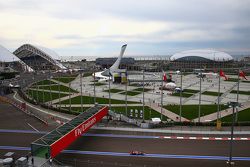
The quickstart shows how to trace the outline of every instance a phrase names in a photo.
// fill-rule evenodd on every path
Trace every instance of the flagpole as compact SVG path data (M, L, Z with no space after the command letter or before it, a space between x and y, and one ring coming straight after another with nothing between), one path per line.
M37 104L39 99L38 98L38 85L36 81L36 88L37 92L36 90L36 95L37 99L36 97L37 102ZM35 80L35 77L34 78Z
M219 79L218 92L217 105L217 122L219 120L220 116L219 114L220 110L220 105L219 107L220 103L220 86L221 78L220 80L221 75L220 77L221 73L220 75L221 71L221 68L219 74Z
M81 95L81 112L83 112L83 95L82 92L83 94L82 87L82 79L83 75L81 74L83 74L81 70L80 77L80 89L81 93L80 91Z
M45 103L44 96L45 98L45 93L43 88L43 104ZM42 83L43 83L44 86L44 79Z
M164 74L162 70L162 77L161 90L161 120L162 122L163 115L162 114L163 100L163 80Z
M128 112L127 99L127 86L128 82L127 73L127 69L126 72L126 78L125 89L126 95L125 93L125 97L126 111L126 116L128 116Z
M70 102L69 106L69 110L71 113L71 89L70 91L71 87L70 89L71 85L71 82L69 82L69 90L68 88L69 94L69 104Z
M180 119L179 119L181 123L182 119L181 121L182 115L182 69L180 75L181 73L181 82L180 89L181 87L180 94L180 113L179 116L180 114Z
M96 92L95 88L96 84L95 85L96 80L95 75L95 69L94 71L94 105L96 102Z
M58 82L59 95L59 109L61 112L61 86ZM60 76L60 72L59 75ZM59 78L60 78L61 77L59 77Z
M145 117L144 104L144 76L145 78L144 73L144 69L143 72L143 122L145 122Z
M52 96L51 83L51 72L49 68L49 80L50 94L50 103L49 101L51 107L52 104Z
M200 78L200 87L199 98L199 102L198 115L198 122L200 122L201 108L201 83L202 73L200 70L200 75L201 73Z
M236 100L238 104L239 98L239 85L240 83L239 82L240 78L239 80L240 71L240 67L238 70L238 78L237 91L237 96ZM236 107L236 112L235 117L236 115L235 119L235 122L239 121L238 120L238 107Z
M111 100L110 87L110 78L111 80L110 72L110 68L109 71L109 110L111 110Z

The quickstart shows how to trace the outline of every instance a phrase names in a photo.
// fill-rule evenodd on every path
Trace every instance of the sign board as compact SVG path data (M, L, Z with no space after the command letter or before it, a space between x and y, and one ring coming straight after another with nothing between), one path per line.
M108 107L104 107L94 115L73 129L61 138L53 143L50 148L50 156L53 158L63 150L67 147L78 138L87 131L95 124L100 121L103 117L107 115L108 111Z

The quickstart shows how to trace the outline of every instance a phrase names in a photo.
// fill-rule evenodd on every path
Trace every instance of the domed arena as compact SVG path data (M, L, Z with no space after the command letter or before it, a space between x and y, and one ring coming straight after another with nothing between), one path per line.
M188 50L186 51L185 51L177 53L170 57L170 59L171 63L170 68L175 70L179 69L192 70L196 68L212 68L210 69L219 68L228 68L232 62L233 61L233 57L230 55L224 52L213 50Z

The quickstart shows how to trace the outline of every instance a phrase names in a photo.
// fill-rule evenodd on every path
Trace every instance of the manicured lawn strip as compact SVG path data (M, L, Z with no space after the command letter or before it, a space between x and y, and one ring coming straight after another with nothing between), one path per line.
M55 82L48 80L44 80L40 81L36 83L35 82L32 86L40 85L44 85L57 84Z
M187 98L192 96L194 94L182 92L182 97L187 97ZM173 93L172 96L180 96L180 93Z
M59 78L52 78L54 79L64 83L68 83L74 80L76 77L61 77Z
M31 98L32 96L32 91L33 93L33 97L36 101L37 99L37 94L38 96L38 100L39 102L43 102L43 93L42 91L28 90L28 94ZM44 102L47 102L51 100L50 96L50 92L44 92ZM54 92L51 93L52 99L52 100L60 98L59 97L59 93L52 93ZM61 98L68 95L68 94L61 93L60 96Z
M218 96L218 92L217 92L206 91L201 94L205 95L216 96ZM220 97L222 94L224 93L220 93Z
M132 91L136 91L143 92L143 88L137 88ZM144 92L150 91L152 89L144 88Z
M246 121L250 122L250 108L243 110L238 112L238 122L246 122ZM232 115L232 114L225 117L221 118L221 121L224 122L231 122L232 120Z
M129 84L129 86L140 87L142 87L137 83L131 83L133 84Z
M71 110L72 111L79 112L80 114L81 110L81 107L71 107ZM88 109L90 108L88 107L83 107L83 112L87 110ZM69 107L62 107L63 109L68 110L70 109ZM63 106L63 105L62 104L62 106Z
M51 86L51 90L56 91L59 91L59 86L57 85L51 85L53 86L46 85L48 86L40 86L39 89L41 89L50 90L50 88ZM65 85L60 85L60 91L63 92L69 92L69 87L63 86ZM70 93L75 92L73 93L77 93L79 92L75 90L70 88Z
M250 81L244 80L241 82L250 83Z
M95 86L99 86L106 85L106 84L101 82L97 82L96 81ZM93 84L89 84L93 86L94 86L94 82Z
M87 72L83 74L83 78L84 77L92 76L92 73L88 72Z
M111 94L112 93L116 93L124 91L125 90L117 89L110 89ZM104 90L104 92L109 92L109 90Z
M133 96L143 93L141 92L137 92L131 91L127 91L127 95L129 96ZM125 95L126 95L126 92L121 92L123 93L119 93Z
M83 104L94 104L94 97L87 96L83 96ZM104 98L96 97L96 102L100 104L109 104L109 100L108 98ZM81 96L78 96L71 99L71 104L81 104ZM111 103L114 104L125 104L125 101L121 100L111 99ZM69 99L65 100L60 103L65 104L69 104ZM128 101L128 104L138 104L138 102L136 102Z
M238 78L227 78L229 79L224 81L233 82L238 82Z
M182 105L182 117L186 118L190 120L197 118L198 118L198 105ZM201 105L201 116L207 115L212 113L217 112L217 105ZM168 105L166 106L163 107L169 110L179 115L179 111L180 107L179 105ZM220 105L221 110L228 108L228 106L222 105Z
M147 106L144 107L145 115L145 120L150 120L151 118L155 118L155 117L160 118L160 113L159 113L156 111ZM130 116L130 111L132 108L133 112L133 117L135 117L135 109L139 110L138 111L138 117L136 117L141 119L140 116L140 110L144 109L143 108L142 106L128 106L128 116ZM111 110L117 113L120 113L126 115L126 108L124 107L111 107ZM163 115L163 121L166 121L168 117L167 117ZM150 119L150 108L151 110L151 117Z
M239 91L239 94L248 95L250 95L250 91ZM237 90L233 90L229 93L237 94Z
M185 89L183 90L184 94L185 92L188 93L193 93L194 94L199 92L199 90Z

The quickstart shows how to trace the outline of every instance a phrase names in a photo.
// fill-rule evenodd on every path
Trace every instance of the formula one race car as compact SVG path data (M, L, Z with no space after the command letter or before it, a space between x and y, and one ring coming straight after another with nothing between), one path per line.
M145 153L144 152L133 150L135 151L131 151L130 154L131 155L145 155Z

